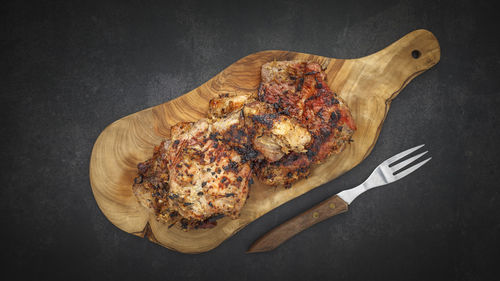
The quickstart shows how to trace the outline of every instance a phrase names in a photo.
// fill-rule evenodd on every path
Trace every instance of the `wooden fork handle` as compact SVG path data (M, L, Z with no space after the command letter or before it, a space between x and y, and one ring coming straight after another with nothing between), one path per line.
M326 219L347 211L349 205L338 196L336 195L318 204L310 209L278 226L259 238L249 249L246 253L263 252L273 250L281 244L300 232Z

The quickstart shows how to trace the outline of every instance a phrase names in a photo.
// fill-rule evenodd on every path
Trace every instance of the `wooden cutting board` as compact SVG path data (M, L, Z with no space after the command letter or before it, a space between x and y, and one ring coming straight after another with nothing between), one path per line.
M440 58L440 49L438 41L432 33L426 30L415 30L377 53L359 59L337 59L308 54L284 51L264 51L249 55L239 60L199 87L169 102L131 114L112 123L98 137L93 148L90 164L90 180L93 193L98 205L106 217L116 226L122 230L148 239L170 249L186 253L198 253L211 250L251 222L280 205L325 183L352 169L368 156L374 146L392 101L411 80L436 64ZM219 220L218 226L212 229L194 230L186 232L176 226L168 229L167 225L156 221L154 217L138 203L132 192L131 186L137 171L136 165L150 157L154 146L159 144L163 138L169 138L169 127L181 121L193 121L206 116L209 100L221 93L239 93L243 94L256 92L260 82L260 69L263 64L275 60L305 60L316 61L326 68L328 86L346 101L358 128L353 137L354 142L341 153L331 157L324 164L314 167L309 178L295 183L290 189L269 187L257 182L251 186L250 196L242 211L239 219L233 220L226 218Z

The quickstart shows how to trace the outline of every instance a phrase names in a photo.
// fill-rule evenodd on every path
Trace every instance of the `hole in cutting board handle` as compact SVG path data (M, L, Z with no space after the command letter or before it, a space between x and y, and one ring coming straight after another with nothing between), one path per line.
M421 55L421 52L418 50L413 50L411 53L411 54L414 59L418 59Z

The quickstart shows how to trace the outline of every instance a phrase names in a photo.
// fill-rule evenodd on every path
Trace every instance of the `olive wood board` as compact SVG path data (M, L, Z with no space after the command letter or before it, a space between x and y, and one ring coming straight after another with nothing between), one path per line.
M104 129L95 142L90 161L90 183L97 204L107 218L121 230L150 240L170 249L185 253L199 253L209 251L253 221L282 204L334 179L357 165L368 156L375 144L392 101L411 80L436 64L440 58L440 48L436 37L428 30L417 30L408 34L379 52L358 59L338 59L302 53L276 50L263 51L249 55L237 61L199 87L173 100L132 114L115 121ZM257 181L250 187L250 196L237 219L224 218L218 221L218 225L211 229L200 229L185 231L176 226L170 228L165 224L157 221L153 215L140 205L133 194L131 186L137 174L137 164L152 156L153 147L169 136L170 126L182 121L194 121L207 116L209 100L223 93L243 94L256 93L260 83L260 70L262 65L273 60L303 60L319 62L325 69L328 86L343 99L350 108L357 130L344 151L329 158L325 163L315 166L308 178L298 181L289 189L265 186Z

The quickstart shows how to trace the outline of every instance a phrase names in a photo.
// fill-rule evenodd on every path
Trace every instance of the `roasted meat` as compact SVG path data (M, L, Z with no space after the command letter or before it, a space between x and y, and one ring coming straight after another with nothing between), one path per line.
M242 158L239 153L224 141L222 137L231 127L239 122L239 118L229 117L211 123L206 119L201 119L194 123L181 123L174 126L171 131L171 144L168 150L168 168L170 176L170 188L169 197L173 207L184 219L202 221L214 216L228 216L232 218L236 218L245 202L248 194L248 181L251 174L250 162L242 163Z
M155 148L152 158L138 165L139 175L135 180L133 190L140 203L154 213L158 219L172 225L179 221L182 228L208 228L216 225L216 220L226 216L233 218L237 218L248 196L248 186L251 173L250 162L238 153L225 139L235 138L230 136L238 127L243 118L240 113L235 113L219 119L201 119L196 122L181 122L171 128L171 140Z
M356 128L348 108L345 104L336 94L331 91L325 81L326 76L319 64L311 62L295 61L268 62L262 66L261 73L262 80L258 94L259 101L272 105L276 113L288 116L307 129L313 139L306 147L307 151L303 152L296 151L286 155L277 161L264 160L257 163L255 172L260 180L269 185L282 185L289 186L295 181L308 175L311 165L320 163L333 153L339 153L351 139Z
M278 114L273 106L267 103L256 101L254 97L249 95L233 96L235 95L222 95L217 98L211 100L209 104L209 118L217 118L241 111L246 122L240 124L246 127L238 126L239 129L246 131L244 135L250 137L243 142L240 141L238 147L249 145L262 156L270 161L277 161L286 154L292 151L297 152L305 152L305 146L311 141L311 136L307 130L294 119L282 114ZM237 139L229 138L227 142L233 142Z
M133 190L140 203L151 211L159 219L172 225L179 221L183 229L214 227L217 219L225 216L237 218L248 196L252 172L266 185L290 187L292 183L308 175L312 165L322 163L330 155L342 151L356 129L348 107L327 85L325 74L318 63L301 61L275 61L263 65L261 71L262 80L258 92L252 95L236 95L224 94L210 101L208 116L195 122L181 122L171 127L171 139L155 148L152 158L138 165L139 176L135 179Z

